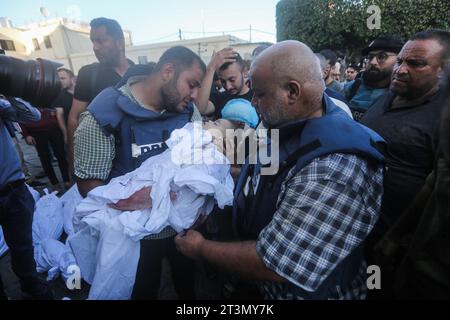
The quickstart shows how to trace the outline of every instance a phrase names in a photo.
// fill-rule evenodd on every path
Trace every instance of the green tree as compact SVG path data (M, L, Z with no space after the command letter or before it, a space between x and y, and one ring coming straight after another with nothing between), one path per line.
M316 51L326 48L331 48L347 56L356 55L374 38L382 34L391 35L406 39L413 34L419 31L431 28L437 28L450 30L450 0L281 0L277 5L277 35L278 41L289 39L295 39L306 43ZM367 10L372 4L380 7L380 29L369 29L367 21L373 13Z

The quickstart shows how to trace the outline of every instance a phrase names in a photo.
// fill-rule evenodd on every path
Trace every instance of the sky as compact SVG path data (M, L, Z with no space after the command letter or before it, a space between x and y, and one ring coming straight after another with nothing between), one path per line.
M250 35L253 42L265 41L276 42L276 20L275 16L277 0L228 0L216 1L194 0L127 0L123 1L109 0L0 0L0 17L9 17L15 26L20 26L45 19L40 10L41 6L46 8L50 18L63 17L78 21L87 22L96 17L102 16L115 19L126 29L132 32L133 41L135 45L178 40L178 30L182 29L182 36L187 39L225 34L231 34L246 40L250 40ZM250 33L250 24L253 31Z

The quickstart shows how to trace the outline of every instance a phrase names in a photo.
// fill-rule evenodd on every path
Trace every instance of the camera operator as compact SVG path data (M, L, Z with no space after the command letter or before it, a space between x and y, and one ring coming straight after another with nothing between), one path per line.
M28 103L18 98L5 98L0 95L0 224L3 228L5 240L10 249L13 270L20 280L22 292L34 299L53 299L51 290L47 283L38 277L34 257L34 250L32 240L32 225L34 206L34 199L24 183L24 175L21 169L20 162L7 128L9 121L25 122L38 121L41 116L39 111ZM0 278L0 299L7 299L3 290L3 285Z

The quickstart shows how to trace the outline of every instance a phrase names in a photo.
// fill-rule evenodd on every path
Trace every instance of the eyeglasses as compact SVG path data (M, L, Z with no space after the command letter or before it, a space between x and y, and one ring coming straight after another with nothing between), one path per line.
M376 53L369 53L367 56L367 60L370 62L375 56L379 63L382 63L388 59L388 57L393 56L397 56L397 54L389 54L383 51Z

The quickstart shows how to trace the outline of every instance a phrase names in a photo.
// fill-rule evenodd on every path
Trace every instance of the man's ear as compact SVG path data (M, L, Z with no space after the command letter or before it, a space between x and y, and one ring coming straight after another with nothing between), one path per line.
M173 77L175 73L175 68L173 64L169 63L165 64L164 64L161 70L161 75L164 82L169 82Z
M287 83L286 88L288 92L288 98L290 102L297 101L300 97L302 88L299 82L292 80Z

